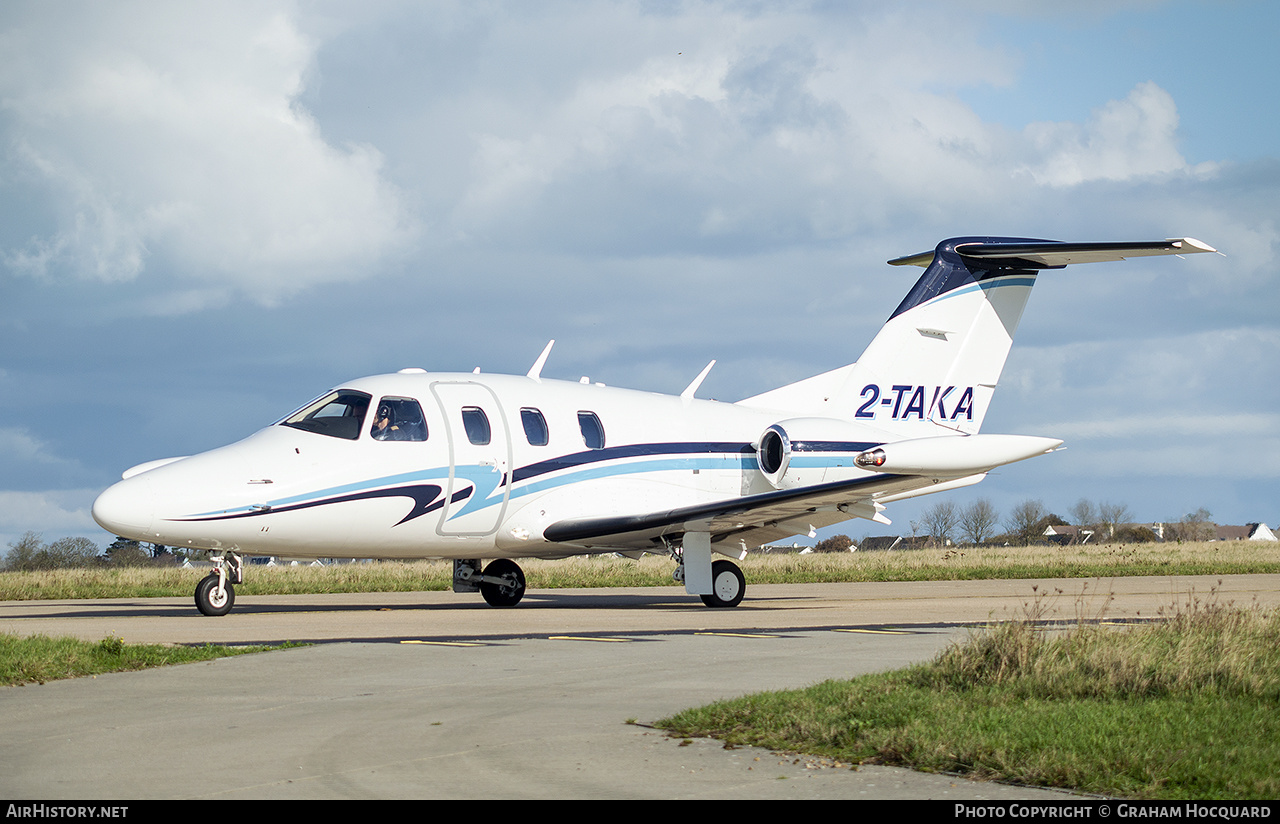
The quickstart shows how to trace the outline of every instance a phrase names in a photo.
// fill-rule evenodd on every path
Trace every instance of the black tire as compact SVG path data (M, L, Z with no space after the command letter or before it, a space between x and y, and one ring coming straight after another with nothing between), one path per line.
M496 559L484 568L483 575L503 578L510 582L506 586L484 581L480 582L479 587L481 594L489 605L497 607L512 607L519 603L525 591L525 578L520 566L508 559Z
M212 573L200 581L195 590L195 604L201 613L208 616L219 616L227 614L233 606L235 597L233 585L228 580L224 586L221 598L217 597L218 574Z
M745 578L737 565L729 561L718 560L712 563L712 593L699 596L706 606L716 608L726 608L738 606L745 594Z

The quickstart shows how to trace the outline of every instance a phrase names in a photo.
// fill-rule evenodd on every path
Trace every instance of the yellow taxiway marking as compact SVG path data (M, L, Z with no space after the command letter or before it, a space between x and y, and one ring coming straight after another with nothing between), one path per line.
M482 642L458 642L440 641L418 640L403 640L398 643L405 644L436 645L439 646L464 647L478 647L488 645Z
M777 638L781 636L770 634L735 633L727 632L711 632L695 632L694 635L702 635L728 637L755 638Z
M584 641L615 643L624 643L629 642L633 639L624 638L592 637L588 636L549 636L549 640L561 640Z
M901 635L916 634L911 631L897 630L889 630L859 629L855 628L843 629L838 628L833 631L839 632L892 635Z

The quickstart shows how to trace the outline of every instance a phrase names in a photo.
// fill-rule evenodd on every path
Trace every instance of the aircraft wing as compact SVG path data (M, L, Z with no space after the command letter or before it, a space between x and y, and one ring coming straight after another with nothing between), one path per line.
M1071 243L1054 241L1012 242L985 242L978 240L958 244L954 250L964 258L1024 263L1036 267L1055 268L1077 263L1116 261L1134 257L1216 252L1214 248L1192 238L1182 238L1160 241L1134 242L1099 242ZM934 256L934 252L927 252L887 261L892 265L907 265L928 266Z
M544 539L554 542L604 550L637 550L662 551L663 536L675 537L687 532L710 532L714 549L734 556L744 550L859 516L870 518L878 511L871 502L873 496L895 495L935 485L930 477L882 474L860 479L834 482L788 490L782 490L637 515L575 519L558 522L544 529Z

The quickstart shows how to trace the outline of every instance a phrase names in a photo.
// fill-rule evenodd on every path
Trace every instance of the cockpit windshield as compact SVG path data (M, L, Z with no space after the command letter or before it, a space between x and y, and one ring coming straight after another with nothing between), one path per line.
M283 420L283 425L323 435L355 441L359 436L364 418L371 401L370 395L352 390L336 390L311 403Z

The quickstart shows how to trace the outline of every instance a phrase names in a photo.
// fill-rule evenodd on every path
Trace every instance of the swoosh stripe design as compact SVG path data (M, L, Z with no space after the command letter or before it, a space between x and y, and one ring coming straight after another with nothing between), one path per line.
M410 497L414 503L411 509L396 525L401 524L440 509L444 504L441 486L433 484L396 487L318 499L304 503L244 511L220 515L174 519L186 522L221 521L255 517L271 514L303 510L326 505L389 497ZM470 496L471 488L453 496L457 500Z
M704 469L735 469L748 470L756 468L755 450L750 444L739 442L677 442L627 445L568 454L521 467L496 482L496 488L477 495L476 480L455 469L455 481L462 480L472 484L452 494L450 504L476 497L452 518L501 503L503 487L511 481L510 499L566 485L601 478L661 471ZM357 501L393 497L408 497L414 504L396 526L440 510L445 504L442 481L449 469L439 468L369 480L267 502L266 507L201 513L171 520L187 522L208 522L241 519ZM828 462L821 453L857 453L875 446L873 442L809 442L793 443L794 452L811 454L802 464L818 467ZM431 478L434 483L404 483ZM652 460L627 460L646 456ZM543 477L555 473L565 473L555 477Z

